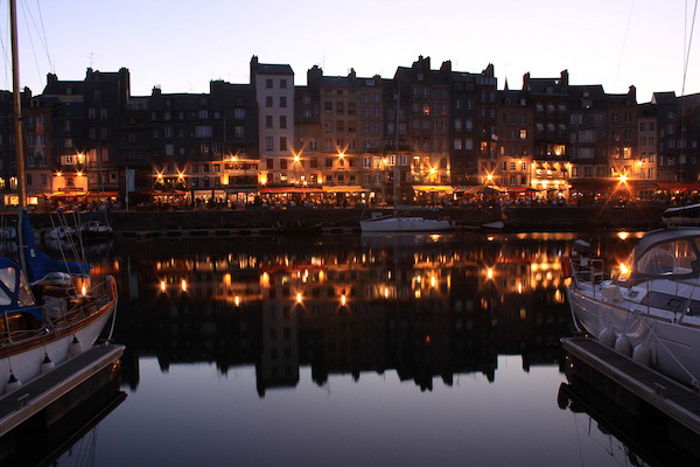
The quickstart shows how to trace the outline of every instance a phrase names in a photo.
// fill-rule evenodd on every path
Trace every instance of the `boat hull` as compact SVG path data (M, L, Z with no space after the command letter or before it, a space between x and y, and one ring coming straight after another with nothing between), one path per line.
M0 358L0 396L8 395L7 386L11 371L21 383L25 384L41 374L41 366L46 352L53 363L58 365L70 358L70 348L74 335L78 340L85 351L93 346L114 311L115 302L105 305L106 308L94 316L86 319L84 326L79 326L71 332L60 335L59 337L48 335L36 344Z
M391 218L387 219L360 221L362 232L433 232L450 230L453 226L451 222L446 220L439 220L416 218Z
M645 345L651 352L651 366L660 372L680 382L695 386L700 378L700 328L690 324L679 323L648 313L645 306L640 305L632 311L612 303L608 303L576 289L570 287L567 292L572 312L576 321L597 340L605 328L613 331L615 337L624 336L628 338L633 349L638 345Z

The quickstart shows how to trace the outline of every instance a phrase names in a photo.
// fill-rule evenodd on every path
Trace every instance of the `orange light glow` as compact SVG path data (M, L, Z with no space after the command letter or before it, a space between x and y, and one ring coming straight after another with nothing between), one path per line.
M161 280L160 283L160 291L161 293L165 293L166 291L166 282L165 280Z
M342 294L340 299L340 303L342 307L345 307L347 303L347 298L345 294Z
M83 172L81 171L77 171L76 174L78 177L82 177L83 176Z
M240 296L236 295L234 298L234 303L236 307L240 306L241 300Z
M87 288L85 284L84 283L81 287L81 294L82 296L86 296L87 294Z
M57 171L56 174L56 176L60 177L62 176L62 172L61 171Z
M266 185L268 181L267 175L265 174L261 174L259 177L259 181L261 185Z
M301 304L303 300L303 296L301 292L297 292L296 295L296 303Z
M630 275L631 271L629 267L626 263L621 262L619 265L619 272L620 270L619 278L622 280L626 280Z
M625 231L622 231L617 233L617 237L622 240L626 240L630 237L630 233Z
M293 157L294 164L295 163L299 163L300 161L300 156L297 154L296 153Z
M183 292L187 292L188 285L186 279L182 279L181 282L181 288Z
M494 272L493 268L489 267L488 269L487 267L486 273L487 279L492 280L494 276Z
M492 173L488 173L486 176L486 180L489 182L493 182L494 178L494 175Z
M628 178L625 174L621 174L619 177L619 182L623 184L627 183L628 179Z

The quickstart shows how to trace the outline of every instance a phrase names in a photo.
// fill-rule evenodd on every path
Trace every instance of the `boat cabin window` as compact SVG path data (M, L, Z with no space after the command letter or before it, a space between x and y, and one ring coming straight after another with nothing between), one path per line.
M638 273L650 275L686 275L692 273L694 268L694 263L698 258L694 247L687 239L681 239L658 244L649 249L638 261L636 269Z
M0 280L11 292L15 292L16 276L16 269L11 267L8 267L0 269Z

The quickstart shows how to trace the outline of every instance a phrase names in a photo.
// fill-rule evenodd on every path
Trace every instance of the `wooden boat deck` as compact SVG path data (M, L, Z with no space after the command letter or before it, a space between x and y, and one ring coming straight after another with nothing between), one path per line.
M111 344L97 345L75 357L59 365L48 373L40 376L30 382L25 384L18 390L6 397L0 398L0 436L2 436L23 422L77 387L104 368L114 363L123 354L124 346Z
M592 339L584 337L574 337L561 339L564 348L569 354L593 368L695 433L700 435L700 393L673 380L648 367L641 365L630 358L620 354Z

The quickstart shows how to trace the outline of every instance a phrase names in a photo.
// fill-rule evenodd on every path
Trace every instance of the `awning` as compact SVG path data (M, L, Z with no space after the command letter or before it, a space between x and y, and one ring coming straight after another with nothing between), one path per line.
M88 194L89 197L118 197L119 193L116 191L90 191Z
M569 181L572 191L586 193L610 193L615 190L620 183L619 180L605 179L570 179Z
M659 190L670 191L700 191L700 182L657 182L657 186Z
M260 194L281 194L306 193L322 193L325 191L319 187L304 187L290 186L288 187L264 187L260 189Z
M228 193L253 193L258 192L258 186L256 185L254 186L227 186L225 191Z
M494 185L473 185L469 186L465 186L455 187L454 190L455 193L460 193L476 195L477 194L500 193L505 192L505 189Z
M535 193L540 191L540 190L527 186L505 186L507 187L502 187L506 192L511 193Z
M323 192L330 193L365 193L371 190L364 188L360 186L323 186Z
M454 192L454 187L447 185L417 185L412 187L414 191L426 192L431 193L443 193L450 194Z

